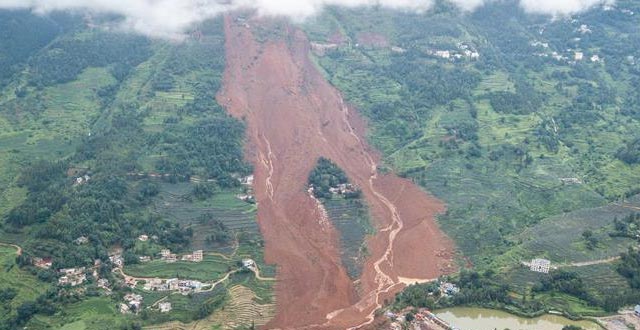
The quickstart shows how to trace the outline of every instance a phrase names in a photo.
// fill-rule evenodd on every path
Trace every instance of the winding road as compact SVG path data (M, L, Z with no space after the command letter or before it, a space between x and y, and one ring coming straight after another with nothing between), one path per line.
M23 249L19 246L15 244L9 243L4 243L0 242L0 246L5 246L12 247L16 249L16 253L18 256L22 255Z

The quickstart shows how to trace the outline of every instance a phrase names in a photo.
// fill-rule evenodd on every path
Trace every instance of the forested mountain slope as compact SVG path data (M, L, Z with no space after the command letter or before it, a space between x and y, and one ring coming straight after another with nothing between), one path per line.
M86 16L64 15L36 16L25 12L1 11L0 64L0 212L0 242L15 244L21 248L16 259L14 248L1 247L7 281L0 284L1 296L0 328L61 326L70 322L87 329L130 327L174 320L185 322L206 318L209 324L227 324L229 317L215 312L241 294L258 294L243 298L247 303L234 307L236 313L251 313L257 307L265 316L234 320L236 326L267 321L272 310L270 283L253 278L241 264L243 258L256 260L267 278L273 269L262 264L262 244L255 220L255 205L250 197L250 187L242 184L253 170L243 159L244 123L228 116L215 100L224 67L224 38L220 19L196 26L192 37L179 44L95 27L98 22ZM143 279L133 284L119 272L132 276L201 281L204 289L194 289L190 296L153 292L143 288ZM118 310L128 293L141 294L142 306L122 315ZM167 264L159 253L168 248L182 261ZM156 301L172 302L172 312L160 313ZM185 256L204 249L202 262L191 262ZM67 285L58 269L74 269ZM20 280L33 285L15 286ZM241 284L245 289L226 290ZM72 283L84 275L80 284Z

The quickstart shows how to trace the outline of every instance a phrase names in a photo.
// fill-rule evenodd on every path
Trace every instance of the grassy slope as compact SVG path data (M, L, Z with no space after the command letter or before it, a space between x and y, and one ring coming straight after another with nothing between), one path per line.
M29 273L20 269L15 262L16 254L16 249L13 247L0 245L0 289L12 288L17 290L16 296L9 305L12 310L9 311L0 306L0 324L7 317L15 315L17 307L21 305L23 302L35 300L41 294L47 291L49 286L38 281L36 277Z
M450 100L450 104L433 106L417 118L419 127L415 136L407 140L400 138L395 127L385 120L377 120L372 111L378 105L393 105L386 111L413 112L403 80L393 80L381 70L399 56L388 48L376 49L344 45L339 51L315 59L329 80L370 119L370 140L384 153L386 162L400 173L409 176L448 203L448 212L440 218L441 227L455 239L462 253L481 269L500 269L507 280L520 273L519 262L533 256L553 256L571 262L594 259L614 255L633 243L628 240L603 238L598 248L589 252L578 242L586 220L595 221L595 226L607 227L620 210L605 204L638 186L640 167L623 164L613 154L624 141L640 130L640 121L618 114L621 104L602 108L597 121L578 125L561 132L559 152L550 152L538 140L536 131L543 121L558 117L564 107L573 104L577 89L576 85L567 84L556 74L573 70L570 65L547 61L540 71L520 67L515 70L510 67L483 68L472 61L451 62L425 57L424 62L450 68L455 67L481 74L481 81L470 92L478 117L470 116L469 105L462 99ZM488 52L492 49L481 27L475 25L469 17L438 13L429 13L422 17L375 10L330 10L324 16L303 25L314 42L326 42L328 35L340 32L354 43L360 32L376 32L387 38L390 44L409 49L443 48L454 49L458 42L470 43ZM495 112L486 97L491 92L515 92L515 79L523 73L538 92L546 98L538 112L522 115ZM451 150L441 144L451 136L445 127L461 123L476 124L481 157L469 157L468 150L472 145L464 140L459 148ZM575 269L597 291L599 285L590 279L592 273L612 280L616 288L623 290L628 287L608 264ZM581 83L599 84L603 82L621 91L631 88L627 79L613 79L602 63L585 64L600 80L578 79ZM533 159L530 165L523 167L521 160L509 152L515 148L524 149ZM568 177L578 177L585 183L577 185L563 185L559 179ZM496 160L489 160L490 153L507 150ZM585 308L569 302L569 308L577 313ZM553 306L572 301L556 297ZM597 221L588 216L592 211L599 214ZM424 35L416 35L415 31L425 27ZM547 230L553 236L533 234ZM537 38L535 34L527 32L527 38ZM405 125L410 126L417 119L410 119ZM513 280L512 284L524 283Z

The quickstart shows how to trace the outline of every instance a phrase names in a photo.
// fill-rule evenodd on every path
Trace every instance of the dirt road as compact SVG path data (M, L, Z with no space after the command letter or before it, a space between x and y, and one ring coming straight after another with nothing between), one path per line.
M12 247L16 249L16 253L18 256L22 255L22 251L23 251L21 247L15 244L8 243L4 243L0 242L0 246L5 246Z
M392 174L378 174L379 155L364 140L364 124L360 117L345 104L339 92L325 80L309 58L309 42L302 32L284 24L253 19L237 24L231 16L225 18L227 64L222 90L217 99L232 115L245 121L249 143L247 155L255 165L255 180L254 187L259 205L257 217L265 242L265 260L278 266L276 290L277 314L266 328L306 328L343 329L367 325L373 320L373 312L405 285L400 279L426 280L452 271L453 243L438 229L434 215L444 211L444 204L408 181ZM357 288L348 276L340 260L338 234L333 226L323 221L322 211L305 190L307 178L319 156L328 157L338 164L363 191L378 233L367 242L370 255L364 266Z

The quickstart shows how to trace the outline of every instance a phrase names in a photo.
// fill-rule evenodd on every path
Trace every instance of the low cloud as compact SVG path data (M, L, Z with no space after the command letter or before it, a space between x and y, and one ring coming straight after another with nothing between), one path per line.
M608 4L613 4L613 0L520 0L521 5L526 11L534 13L547 14L555 16L562 15L567 15L587 10L597 5Z
M228 11L244 8L253 9L264 15L286 16L299 20L313 15L328 5L336 5L352 7L376 5L393 9L422 12L427 10L433 5L433 0L0 0L0 9L26 9L42 14L54 11L74 11L122 15L123 19L119 27L154 37L169 38L179 37L194 24ZM566 15L586 10L600 4L611 2L613 0L519 0L522 7L528 12L553 15ZM502 1L500 0L449 0L463 10L471 11L488 1Z

